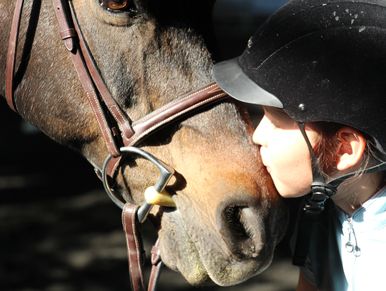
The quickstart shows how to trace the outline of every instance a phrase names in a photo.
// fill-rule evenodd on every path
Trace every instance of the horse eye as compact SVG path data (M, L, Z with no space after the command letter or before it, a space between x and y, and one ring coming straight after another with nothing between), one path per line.
M130 4L131 1L127 0L99 0L100 5L104 8L112 12L119 12L133 10L133 8Z

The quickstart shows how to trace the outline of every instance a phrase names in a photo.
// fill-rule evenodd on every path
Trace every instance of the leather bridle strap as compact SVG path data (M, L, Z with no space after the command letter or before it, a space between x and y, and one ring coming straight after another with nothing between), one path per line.
M154 131L186 114L222 99L227 95L214 83L208 85L181 98L169 103L147 115L143 118L133 123L111 95L96 66L74 15L74 11L70 2L70 9L76 33L79 39L79 49L72 56L77 59L82 58L82 63L78 60L74 61L75 67L79 75L85 75L85 77L80 79L87 93L87 88L92 88L91 93L87 95L95 113L106 142L109 147L109 153L118 160L121 158L117 146L120 142L110 134L116 134L116 130L108 126L107 117L103 112L97 92L104 103L106 109L114 119L119 128L121 141L124 146L133 146ZM58 18L67 19L63 5L63 1L58 0L54 0L57 15L61 14ZM60 29L66 31L71 24L59 21ZM108 176L113 176L111 173L114 167L113 166ZM95 93L95 86L98 91ZM119 165L116 161L114 165ZM115 162L112 159L111 163Z
M15 4L15 9L12 21L9 39L8 44L7 58L6 65L6 77L5 90L6 100L10 108L16 112L16 107L14 101L14 76L16 56L17 45L19 32L20 22L24 0L17 0Z
M132 290L144 291L145 289L142 271L143 260L142 245L141 237L138 228L139 223L137 218L137 214L138 206L133 204L127 203L124 207L122 213L122 223L125 233L127 246L130 278Z
M93 80L87 67L85 64L84 55L78 46L68 46L68 42L70 38L75 45L80 39L76 39L77 35L74 30L73 25L68 18L66 13L66 9L63 5L63 1L59 0L53 0L53 4L55 9L57 19L59 24L60 34L68 51L70 52L72 60L80 81L86 93L87 97L95 116L109 152L113 156L119 156L120 152L112 131L109 125L97 92Z
M181 98L171 102L140 119L132 124L134 133L132 136L124 138L125 146L134 146L161 127L176 121L178 118L182 118L183 116L201 109L209 105L223 100L228 97L214 82L196 91L189 93ZM107 176L113 177L120 162L120 157L116 157L115 159L110 159L106 167Z
M71 3L70 4L71 10L71 14L74 24L75 29L79 38L79 43L87 68L94 83L101 97L109 112L115 120L119 128L122 133L122 137L129 137L134 134L133 129L131 125L132 122L125 112L124 112L111 95L96 66L94 62L85 40L81 31Z
M142 270L144 254L139 228L139 222L137 216L138 206L130 203L126 203L122 212L122 223L125 234L128 253L128 263L132 290L137 291L146 291ZM160 252L158 248L159 243L159 239L158 239L152 249L151 254L151 260L152 266L147 291L154 291L156 287L156 283L159 275L162 264L160 257Z
M160 256L159 241L159 237L151 250L151 262L152 266L150 276L149 278L148 291L152 291L156 290L156 286L162 265L162 261Z
M185 114L209 104L225 98L226 94L214 83L189 94L181 99L174 101L133 123L111 95L97 69L83 37L76 19L72 6L71 1L65 0L53 0L53 2L59 26L61 38L63 39L65 47L69 51L80 81L85 91L89 102L96 117L100 129L110 155L116 158L120 156L119 145L130 146L136 144L155 130L179 118ZM7 56L6 85L6 96L9 106L16 111L14 104L13 79L16 56L17 42L21 13L24 1L22 0L17 0L10 35L9 46ZM119 129L120 135L114 126L110 126L105 111L107 111L114 119ZM69 5L64 5L65 1Z
M194 112L210 104L212 104L220 100L224 100L227 96L226 93L221 90L216 83L212 83L196 91L188 93L188 94L181 98L171 102L147 115L143 118L133 123L134 135L129 138L127 146L136 144L151 133L163 126L170 123L187 114Z

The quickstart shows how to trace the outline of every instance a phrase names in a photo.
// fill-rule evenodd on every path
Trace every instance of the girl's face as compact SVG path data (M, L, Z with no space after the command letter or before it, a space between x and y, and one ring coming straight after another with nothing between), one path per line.
M311 161L310 154L304 138L296 122L289 117L283 110L277 109L270 107L264 107L264 116L253 134L253 142L260 146L260 151L263 163L269 172L278 191L284 197L298 197L306 194L310 192L310 186L312 182ZM319 134L306 126L306 132L313 148L319 139Z

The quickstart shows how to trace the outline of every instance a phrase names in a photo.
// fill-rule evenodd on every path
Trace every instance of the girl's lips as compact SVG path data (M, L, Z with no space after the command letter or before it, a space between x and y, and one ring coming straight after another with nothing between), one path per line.
M271 172L270 167L269 167L267 162L266 161L264 156L265 154L265 149L262 147L260 147L260 154L262 162L268 173L270 173Z
M268 167L263 155L261 153L261 158L262 164L266 167Z
M264 167L265 167L268 172L269 174L270 172L270 168L265 161L262 155L261 157L262 159L262 163Z
M260 147L260 154L262 162L264 166L267 166L267 164L265 160L265 149L262 147Z

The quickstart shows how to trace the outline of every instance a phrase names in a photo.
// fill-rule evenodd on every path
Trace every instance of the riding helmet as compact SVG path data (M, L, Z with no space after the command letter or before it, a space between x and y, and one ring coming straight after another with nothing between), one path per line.
M216 81L223 90L236 99L249 103L282 108L290 117L299 122L315 122L320 121L335 122L353 127L374 138L380 147L386 150L386 16L386 1L378 0L291 0L271 16L249 40L246 49L239 57L216 64L214 68L214 76Z

